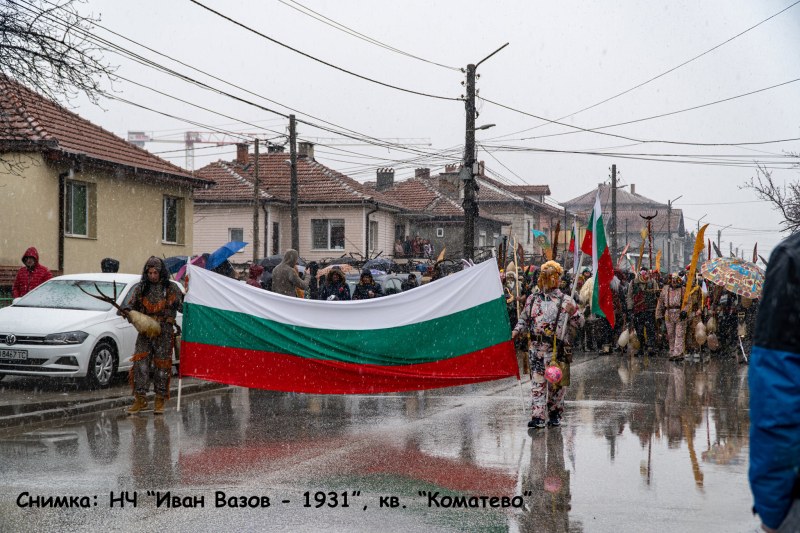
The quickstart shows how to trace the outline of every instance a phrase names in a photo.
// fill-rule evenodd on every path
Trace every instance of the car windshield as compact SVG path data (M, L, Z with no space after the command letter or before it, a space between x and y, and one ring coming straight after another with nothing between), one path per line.
M112 297L114 293L113 283L109 282L96 282L85 280L51 280L30 292L20 299L14 306L25 307L85 310L92 311L107 311L112 308L110 304L89 296L80 290L81 288L90 294L97 295L97 288L105 295ZM127 284L121 283L116 283L117 295L121 294Z

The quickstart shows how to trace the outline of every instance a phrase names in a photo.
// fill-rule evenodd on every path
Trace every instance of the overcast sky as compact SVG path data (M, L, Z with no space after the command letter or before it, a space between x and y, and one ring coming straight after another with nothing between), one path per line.
M570 200L609 178L611 165L616 163L620 184L635 184L638 193L663 202L683 195L674 205L683 208L687 226L696 228L698 218L712 224L706 233L714 239L721 226L723 251L732 243L750 257L755 241L764 256L785 235L778 232L779 215L740 187L754 174L756 161L771 167L778 182L800 179L786 152L800 153L800 141L732 146L697 146L692 144L758 143L800 137L800 80L800 36L800 3L758 25L793 4L795 0L500 2L470 1L404 2L292 0L235 1L199 0L206 5L271 38L358 75L430 96L413 94L361 79L300 55L224 19L187 0L122 2L111 0L89 0L79 9L102 16L101 26L240 87L234 88L98 28L95 33L125 48L255 104L338 130L406 145L402 150L355 144L338 134L299 124L299 137L317 141L316 159L361 181L374 179L376 167L394 166L399 180L412 175L416 166L435 170L462 157L465 123L464 102L449 99L464 95L462 67L480 61L505 43L511 44L479 66L478 124L497 124L477 134L480 158L497 179L514 184L549 184L555 201ZM180 141L187 130L253 132L284 143L288 120L258 107L205 90L109 52L107 61L119 66L118 75L219 113L208 112L121 79L115 86L117 97L201 124L195 125L106 98L100 108L78 100L76 112L125 138L128 130L149 132L162 141ZM153 142L145 147L181 165L185 165L181 142ZM233 155L234 148L200 144L195 167ZM600 130L608 135L573 128L592 129L679 111L778 85L785 85L702 108ZM334 22L404 53L399 53L331 27ZM307 15L309 9L329 19L326 24ZM590 109L582 110L644 83L648 83ZM561 122L555 125L528 115ZM574 152L606 152L602 156Z

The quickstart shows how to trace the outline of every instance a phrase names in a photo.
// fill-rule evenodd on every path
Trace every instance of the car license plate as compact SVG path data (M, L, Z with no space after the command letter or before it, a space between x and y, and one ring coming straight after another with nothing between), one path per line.
M27 360L28 354L27 350L20 350L0 349L0 359L9 360Z

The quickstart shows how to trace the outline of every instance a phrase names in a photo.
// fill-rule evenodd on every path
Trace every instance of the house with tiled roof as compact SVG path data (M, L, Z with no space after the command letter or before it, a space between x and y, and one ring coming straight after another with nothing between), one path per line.
M21 255L28 246L37 246L41 263L55 271L66 273L99 271L102 258L110 256L120 261L120 272L139 272L149 255L163 256L184 255L192 251L193 191L211 183L132 144L60 105L7 78L0 77L0 187L4 200L0 215L0 266L7 272L21 267Z
M394 183L394 169L378 169L376 190L402 205L405 209L398 214L395 238L402 241L406 236L429 240L434 250L434 255L446 248L448 256L458 256L463 253L464 237L464 211L460 202L437 187L438 183L430 177L430 169L420 168L415 170L415 177ZM475 224L475 253L487 252L496 245L500 238L504 221L488 213L480 212Z
M616 197L616 230L619 253L629 244L628 255L632 260L638 259L640 246L642 242L641 231L649 225L644 217L653 217L651 221L653 256L660 250L664 258L662 262L662 270L667 270L667 249L672 248L672 269L679 268L685 264L693 246L693 238L689 236L686 230L682 210L657 201L637 193L635 184L631 184L628 190L618 187ZM571 209L588 215L592 210L599 190L603 215L606 220L606 230L610 244L614 218L612 210L611 185L601 182L597 188L561 204ZM643 257L644 265L649 267L649 249L650 245L649 240L645 242ZM671 246L667 246L671 238Z
M259 180L257 225L261 249L254 251L257 258L283 253L291 247L290 175L289 156L281 147L270 145L266 153L260 153L257 160L246 144L238 147L236 160L214 162L198 170L195 175L214 182L214 186L196 192L194 216L194 253L208 252L231 240L241 240L251 243L230 261L242 264L253 259L253 231L256 166ZM312 143L299 143L297 164L298 186L299 252L305 260L319 260L352 254L357 256L391 255L393 251L396 217L403 208L399 202L315 161Z

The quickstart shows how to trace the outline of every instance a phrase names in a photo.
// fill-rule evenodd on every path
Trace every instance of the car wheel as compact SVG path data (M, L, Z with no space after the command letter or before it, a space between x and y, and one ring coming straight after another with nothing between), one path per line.
M118 365L115 346L109 340L103 340L96 345L90 357L87 370L86 381L90 388L105 388L110 385L116 373Z

